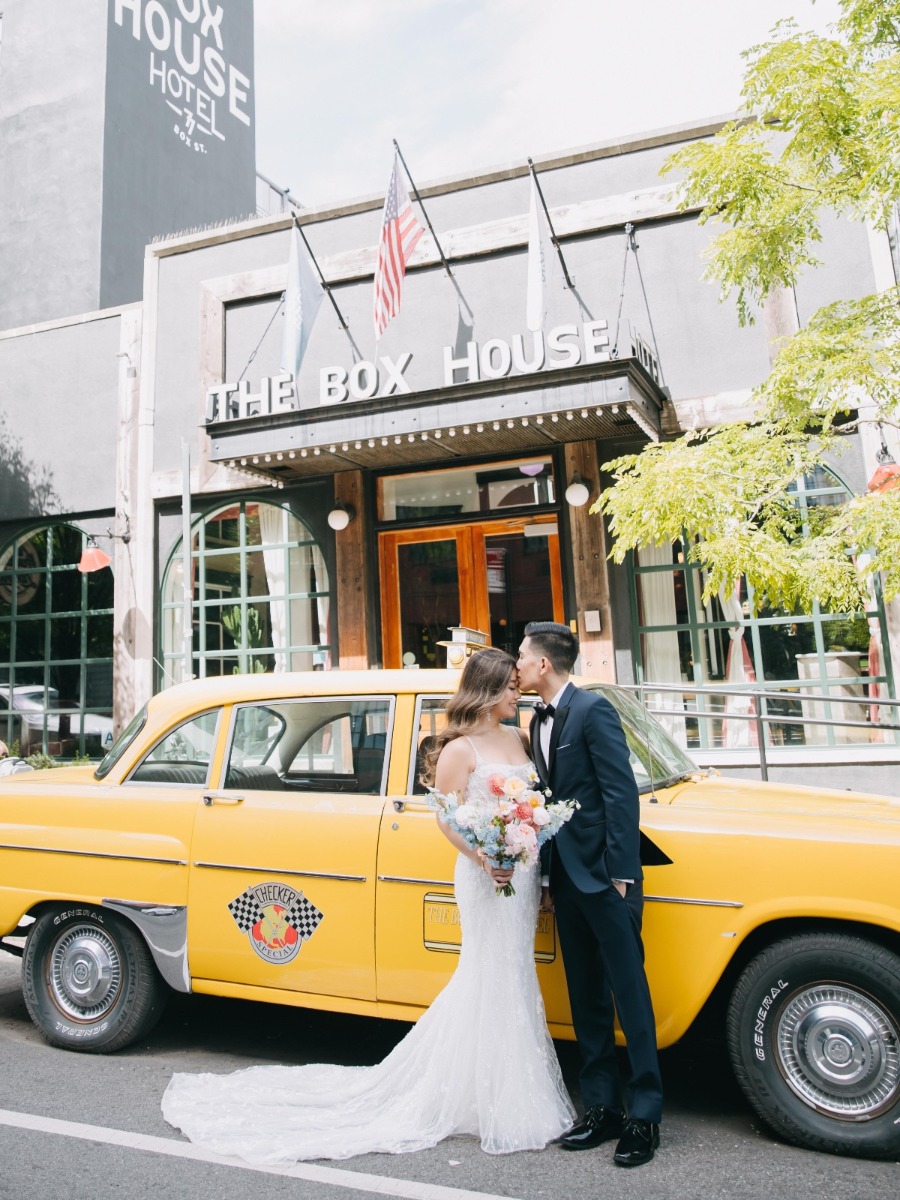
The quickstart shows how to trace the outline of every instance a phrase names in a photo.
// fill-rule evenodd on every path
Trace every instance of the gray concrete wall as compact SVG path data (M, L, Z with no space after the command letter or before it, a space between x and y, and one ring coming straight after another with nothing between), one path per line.
M5 0L3 7L3 42L0 98L0 330L96 309L99 297L104 95L107 7L105 0Z
M118 382L122 364L118 358L121 316L116 311L97 319L0 337L0 523L15 522L36 516L56 514L84 514L114 508L115 500Z

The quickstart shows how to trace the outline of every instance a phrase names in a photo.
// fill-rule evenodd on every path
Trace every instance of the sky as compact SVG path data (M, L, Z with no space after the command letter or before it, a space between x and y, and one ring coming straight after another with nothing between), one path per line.
M390 172L393 138L397 138L416 184L545 154L736 111L739 103L743 51L764 40L776 22L793 16L801 28L824 32L840 11L836 0L580 0L255 0L257 168L308 206L385 192Z

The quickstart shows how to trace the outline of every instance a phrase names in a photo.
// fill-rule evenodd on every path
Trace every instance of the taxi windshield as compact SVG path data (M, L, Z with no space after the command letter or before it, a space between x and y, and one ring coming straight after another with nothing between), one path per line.
M629 751L630 761L639 789L646 791L695 773L700 770L683 748L678 744L655 718L649 714L638 698L630 693L611 686L596 686L591 689L604 697L615 707L621 718Z
M95 779L101 779L106 776L135 738L145 723L147 716L147 709L145 705L132 719L116 740L98 766L94 773Z

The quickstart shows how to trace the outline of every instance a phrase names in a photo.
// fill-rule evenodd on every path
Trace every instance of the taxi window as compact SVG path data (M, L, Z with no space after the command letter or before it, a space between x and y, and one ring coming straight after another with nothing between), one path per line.
M343 792L378 795L383 790L386 767L388 736L393 705L392 698L328 698L317 700L269 701L265 704L241 706L236 715L225 783L226 788Z
M157 743L132 772L129 779L134 782L163 783L206 786L214 747L219 714L219 709L197 715L171 730Z
M449 695L440 696L423 696L419 698L416 736L414 743L407 789L407 793L413 795L424 795L427 790L421 780L425 755L432 746L437 735L446 725L446 714L445 710Z

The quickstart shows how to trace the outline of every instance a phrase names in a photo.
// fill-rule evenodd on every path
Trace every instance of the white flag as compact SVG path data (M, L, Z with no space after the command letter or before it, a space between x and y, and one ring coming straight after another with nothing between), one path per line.
M281 365L283 371L291 373L295 383L295 393L301 365L315 320L324 295L324 291L302 246L299 231L295 223L292 229L285 304Z
M529 220L529 238L528 242L526 319L528 331L539 332L544 326L549 306L550 279L554 250L548 222L538 194L536 182L532 174Z

